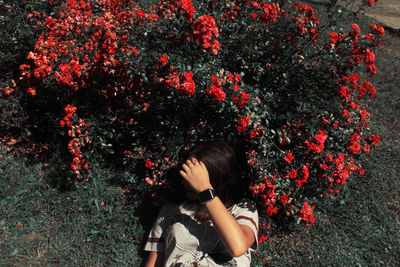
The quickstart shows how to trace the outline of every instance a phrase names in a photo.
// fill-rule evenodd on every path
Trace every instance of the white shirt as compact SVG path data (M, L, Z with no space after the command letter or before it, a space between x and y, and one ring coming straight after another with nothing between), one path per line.
M144 250L148 251L165 252L164 266L170 267L177 266L238 266L243 267L250 266L251 257L250 253L258 248L257 238L258 230L258 215L257 210L253 202L244 198L241 202L233 205L228 209L239 224L248 226L253 230L255 238L255 242L246 253L238 257L231 257L220 240L211 222L199 223L194 218L194 210L186 208L184 204L178 205L170 202L165 204L162 208L152 228Z

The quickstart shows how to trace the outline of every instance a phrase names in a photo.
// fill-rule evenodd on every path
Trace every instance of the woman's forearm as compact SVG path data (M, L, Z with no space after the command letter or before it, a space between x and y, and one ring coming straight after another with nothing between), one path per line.
M151 251L148 256L145 267L162 267L163 265L163 263L164 253L157 252L153 251Z
M253 232L249 227L244 225L240 225L236 220L230 213L222 202L218 197L216 197L204 204L208 211L211 219L218 234L222 242L227 250L232 256L236 257L244 254L253 243L255 239Z

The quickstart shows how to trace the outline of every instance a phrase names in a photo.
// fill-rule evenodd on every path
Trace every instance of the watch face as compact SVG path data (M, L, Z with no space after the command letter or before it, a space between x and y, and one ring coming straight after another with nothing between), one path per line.
M208 190L205 190L199 193L198 198L200 203L202 204L214 198L215 197L215 193L214 190L210 189L206 189Z

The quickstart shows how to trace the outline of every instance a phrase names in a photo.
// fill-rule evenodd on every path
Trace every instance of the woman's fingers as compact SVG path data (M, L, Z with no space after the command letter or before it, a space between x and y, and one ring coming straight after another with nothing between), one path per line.
M204 168L206 168L205 164L201 161L199 161L200 166Z
M185 177L187 176L186 172L185 172L182 170L180 170L179 173L184 179L188 179Z

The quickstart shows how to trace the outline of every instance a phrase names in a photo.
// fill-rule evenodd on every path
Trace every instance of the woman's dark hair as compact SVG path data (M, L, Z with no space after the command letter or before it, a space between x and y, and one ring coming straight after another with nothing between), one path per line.
M236 153L226 142L202 142L194 147L189 151L187 156L181 164L188 158L196 158L204 163L208 171L211 183L216 193L227 208L243 198L246 190L246 187L243 181L241 173L242 169ZM208 220L208 214L204 206L199 206L196 211L195 218L199 221L203 222ZM182 199L182 194L175 195L175 202L179 202L188 201L187 199Z

